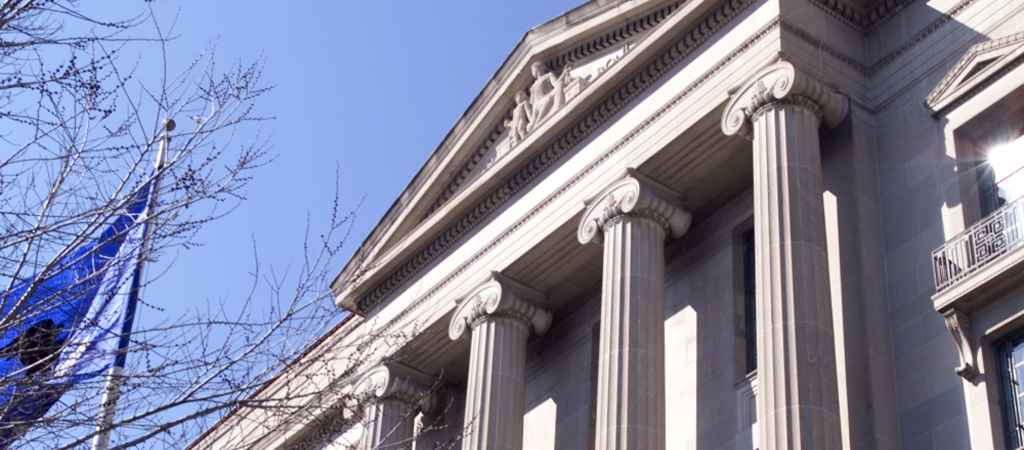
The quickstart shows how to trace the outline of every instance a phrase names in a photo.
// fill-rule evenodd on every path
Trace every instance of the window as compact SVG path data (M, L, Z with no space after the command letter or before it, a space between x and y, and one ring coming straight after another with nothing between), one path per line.
M742 234L743 274L744 302L744 328L746 372L748 374L757 370L757 348L756 325L756 295L754 230L750 229Z
M1016 138L1005 144L995 146L984 153L984 158L979 167L979 189L982 215L986 216L992 213L1007 203L1024 195L1024 139L1018 131Z
M1005 407L1004 414L1006 421L1006 439L1010 448L1016 449L1024 446L1024 420L1022 420L1022 411L1024 411L1024 390L1020 384L1020 380L1024 380L1024 334L1020 334L1012 338L1005 340L998 348L1000 356L1000 369L1002 377L1003 402Z

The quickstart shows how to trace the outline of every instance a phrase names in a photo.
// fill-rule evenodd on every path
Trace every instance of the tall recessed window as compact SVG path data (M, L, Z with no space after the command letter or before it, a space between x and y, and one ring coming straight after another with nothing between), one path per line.
M1024 390L1020 384L1020 380L1024 380L1024 333L1011 339L1004 341L999 347L1002 378L1002 387L1005 407L1004 412L1006 419L1006 437L1009 448L1016 449L1024 446L1024 418L1021 417L1024 410Z
M756 295L755 262L754 230L750 229L742 234L743 258L744 315L744 328L746 371L749 374L757 369L757 348L756 325Z
M981 198L981 207L983 215L988 215L1009 202L1024 196L1024 137L1018 135L1010 142L996 146L986 151L981 166L979 187Z

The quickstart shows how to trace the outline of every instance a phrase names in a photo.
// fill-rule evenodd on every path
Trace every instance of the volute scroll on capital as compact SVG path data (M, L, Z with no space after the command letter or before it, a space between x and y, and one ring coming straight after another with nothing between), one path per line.
M431 381L421 374L398 363L386 363L371 369L355 381L353 393L360 401L380 399L393 399L401 401L427 414L436 406L437 400L431 388Z
M615 218L626 215L643 216L658 222L664 229L666 233L678 238L686 232L692 220L692 213L680 204L683 196L650 179L633 169L627 169L627 177L612 184L604 190L589 203L578 228L578 241L583 244L592 242L599 243L603 241L604 227Z
M517 318L531 328L539 336L546 332L552 321L552 313L540 304L546 299L545 295L507 277L498 272L493 272L490 279L474 289L460 301L449 327L449 337L453 340L461 339L467 329L473 328L477 320L490 316L501 316Z
M799 104L814 112L816 117L828 127L833 128L843 121L849 110L849 101L847 97L826 86L800 71L787 61L779 61L762 70L732 96L723 116L722 129L726 135L741 135L752 140L752 123L766 107L779 103Z

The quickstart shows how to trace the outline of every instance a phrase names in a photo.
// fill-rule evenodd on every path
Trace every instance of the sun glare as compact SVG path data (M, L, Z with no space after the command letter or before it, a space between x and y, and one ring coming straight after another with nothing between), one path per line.
M996 179L1001 180L1020 169L1024 164L1024 135L1011 142L995 148L989 152L989 161L996 174Z
M1011 142L995 148L989 152L988 159L995 176L996 183L1000 192L999 196L1006 200L1011 200L1024 195L1024 170L1021 170L1024 165L1024 135Z

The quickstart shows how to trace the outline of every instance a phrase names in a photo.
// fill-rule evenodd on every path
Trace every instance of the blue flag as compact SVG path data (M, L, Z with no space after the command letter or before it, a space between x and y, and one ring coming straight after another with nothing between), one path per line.
M75 250L58 262L53 270L42 276L38 274L20 282L3 295L0 314L12 324L0 333L0 449L5 449L48 411L70 387L79 382L104 373L114 364L123 365L139 283L137 269L142 251L151 193L148 183L138 194L128 208L94 240ZM26 296L34 285L35 291Z

